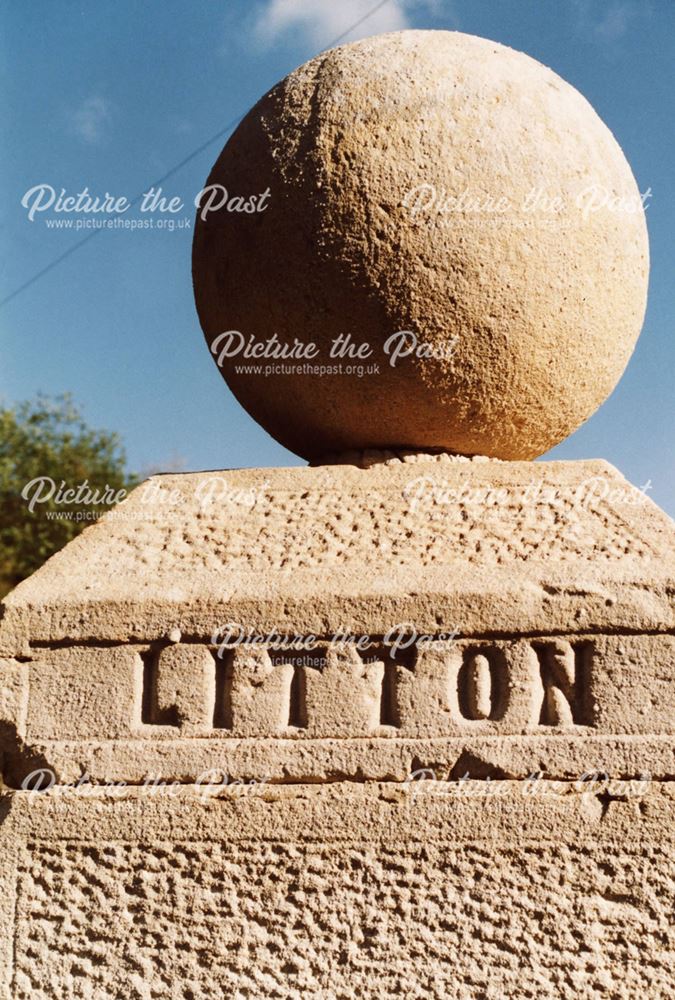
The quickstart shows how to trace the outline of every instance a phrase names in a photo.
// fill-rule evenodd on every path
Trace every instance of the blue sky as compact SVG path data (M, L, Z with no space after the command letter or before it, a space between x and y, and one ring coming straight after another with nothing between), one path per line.
M134 197L184 160L287 73L333 41L375 7L375 0L234 0L77 2L34 0L30 4L4 1L0 5L3 27L0 53L6 157L2 174L0 298L5 299L87 234L47 228L40 217L31 225L20 199L29 188L43 182L75 194L86 185L92 193ZM119 431L134 470L180 467L190 469L302 464L253 422L229 393L205 346L193 305L190 271L191 230L101 232L2 306L0 399L6 402L71 390L90 424ZM675 514L675 471L671 441L675 423L673 234L675 230L674 122L675 2L661 0L387 0L346 39L408 27L453 29L490 38L524 51L554 69L588 98L622 145L642 191L652 188L648 218L652 262L649 305L643 332L630 365L613 396L585 426L548 454L559 459L606 457L638 486L651 479L651 497ZM181 167L162 185L165 196L179 196L190 207L224 141L224 136Z

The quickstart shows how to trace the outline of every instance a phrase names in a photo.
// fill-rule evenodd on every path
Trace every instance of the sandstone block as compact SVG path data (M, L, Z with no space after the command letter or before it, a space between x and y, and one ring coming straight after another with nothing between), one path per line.
M229 706L225 708L224 723L235 734L241 736L267 736L278 735L289 725L290 713L291 687L293 676L293 667L287 664L273 665L267 649L255 648L244 651L237 649L232 656L227 670Z
M216 694L216 667L213 655L208 648L198 645L182 645L169 646L158 653L153 671L154 681L151 688L148 708L151 722L175 726L184 731L207 729L213 729Z
M325 667L320 670L303 668L306 700L307 735L315 737L350 737L366 735L373 732L380 724L382 700L382 685L385 665L381 662L365 663L353 647L339 644L328 649Z
M311 469L237 470L219 474L236 492L259 497L255 505L199 502L214 474L198 473L158 477L162 490L178 498L171 511L144 501L147 483L137 488L124 504L128 517L102 518L6 597L0 627L0 648L5 656L30 656L35 644L161 642L178 625L184 634L209 645L216 628L233 621L261 636L276 632L325 637L345 629L374 635L410 621L420 634L535 635L590 631L675 632L673 561L675 557L675 530L670 519L606 462L496 462L462 461L426 455L361 468L351 463Z
M26 729L26 740L64 740L93 739L103 734L108 739L130 737L140 726L143 673L143 663L139 654L131 648L83 648L42 650L30 664L29 674L30 693Z
M546 1000L664 998L672 994L674 800L668 783L624 784L615 797L605 791L543 781L535 795L524 782L499 782L488 792L484 781L464 783L425 780L401 785L352 783L224 789L206 800L198 789L182 787L169 799L139 788L116 794L102 789L83 799L74 790L56 789L33 799L16 792L0 834L0 939L14 943L0 967L0 996L5 1000L116 1000L189 991L195 1000L224 995L256 1000L263 996L386 1000L393 995L471 1000L481 997Z
M25 735L25 721L28 698L28 664L19 661L7 659L0 659L0 726L12 727L19 739Z

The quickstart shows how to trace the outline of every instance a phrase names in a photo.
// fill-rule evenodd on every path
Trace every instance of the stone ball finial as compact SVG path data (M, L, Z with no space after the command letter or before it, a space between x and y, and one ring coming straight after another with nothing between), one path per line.
M535 458L562 440L590 416L614 388L632 353L644 317L648 271L648 246L643 206L632 172L612 134L581 95L549 69L524 54L485 39L445 31L407 31L370 38L320 54L279 82L246 116L220 154L200 200L193 250L193 279L198 312L207 341L228 385L251 415L282 444L308 459L352 449L381 448L438 449L510 459Z

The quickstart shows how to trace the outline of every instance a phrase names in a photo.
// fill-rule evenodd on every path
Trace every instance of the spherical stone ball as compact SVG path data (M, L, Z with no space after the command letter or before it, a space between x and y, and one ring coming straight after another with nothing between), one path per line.
M643 206L633 175L615 139L584 98L549 69L524 54L485 39L446 31L406 31L369 38L322 53L287 76L247 114L221 153L199 198L193 253L193 281L199 317L214 359L241 404L277 441L308 459L351 449L438 449L510 459L534 458L561 441L590 416L614 388L632 352L644 316L648 271L648 247Z

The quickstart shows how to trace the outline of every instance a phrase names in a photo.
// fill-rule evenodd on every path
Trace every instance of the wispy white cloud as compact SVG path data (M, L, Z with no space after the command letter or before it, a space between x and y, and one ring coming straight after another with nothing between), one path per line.
M259 44L268 47L290 32L300 32L309 43L320 49L355 25L341 41L351 41L364 37L390 31L402 30L411 27L410 13L415 10L425 10L434 15L442 12L443 0L387 0L379 5L375 0L266 0L258 12L254 28L254 36Z
M597 37L604 40L611 41L621 38L626 34L631 20L635 17L637 12L631 3L620 3L609 8L595 26L595 33Z
M84 142L90 145L98 145L105 139L112 119L112 110L110 104L103 97L94 95L84 100L81 105L72 111L70 115L70 121L71 131Z
M578 31L597 42L616 43L626 35L635 21L642 17L651 17L652 7L650 0L618 0L600 7L592 3L592 0L574 0L577 16Z

